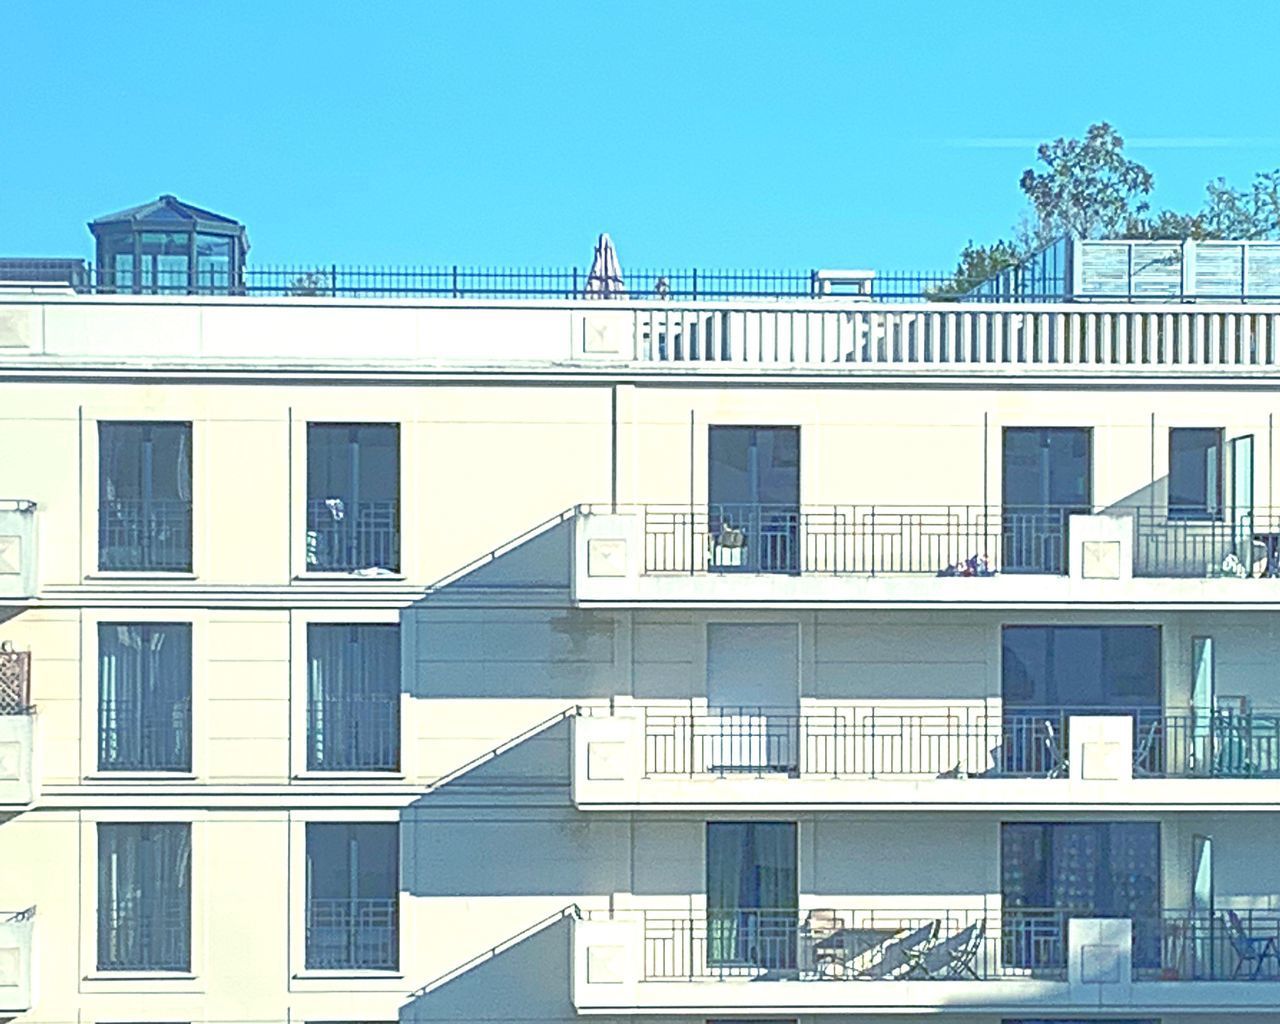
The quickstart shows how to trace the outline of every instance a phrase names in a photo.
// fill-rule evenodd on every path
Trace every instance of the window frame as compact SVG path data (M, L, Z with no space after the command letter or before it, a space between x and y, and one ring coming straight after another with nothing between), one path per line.
M194 760L194 741L193 728L195 719L194 698L194 628L192 622L168 621L101 620L96 623L97 645L97 675L96 724L95 733L97 756L95 760L95 772L104 775L139 774L192 775ZM106 738L104 727L104 638L110 629L132 628L144 631L144 635L159 630L172 630L180 635L185 633L186 655L186 695L174 703L179 705L185 701L186 751L185 764L158 765L152 764L117 767L104 762L104 745ZM145 738L140 737L130 745L145 746ZM145 679L138 684L145 694L149 688Z
M1225 505L1226 431L1224 427L1170 427L1168 431L1168 466L1166 503L1168 519L1183 522L1219 522L1225 518ZM1176 439L1190 435L1202 435L1211 434L1214 438L1212 448L1216 450L1216 480L1212 482L1214 493L1210 493L1210 480L1203 480L1205 496L1203 501L1181 502L1175 503L1174 484ZM1208 453L1210 446L1205 446L1199 452Z
M96 878L94 886L94 921L93 940L95 973L105 976L139 974L185 976L191 975L194 959L194 836L191 822L171 821L99 821L94 824L95 838L95 854L93 868ZM135 842L142 843L155 838L148 830L167 830L167 843L185 840L185 862L181 870L185 875L185 902L180 885L174 903L185 903L185 956L182 963L157 963L154 959L149 962L142 961L116 966L104 962L103 951L104 921L112 904L103 892L104 856L111 855L104 840L107 834L127 835L133 829ZM137 870L145 885L148 874L145 862ZM156 893L142 893L139 899L158 898Z

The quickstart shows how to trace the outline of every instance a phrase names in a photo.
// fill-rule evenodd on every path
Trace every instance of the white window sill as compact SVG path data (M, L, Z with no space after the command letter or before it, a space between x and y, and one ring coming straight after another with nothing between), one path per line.
M398 970L354 969L346 970L333 970L305 969L294 974L293 979L299 981L365 980L386 981L396 981L404 979L404 974Z
M198 777L195 773L179 771L120 771L101 770L84 775L85 782L158 781L185 783L196 781Z
M356 781L365 782L404 783L408 777L401 771L304 771L293 774L292 778L293 782L318 783L332 782L337 783Z
M194 973L181 971L142 971L130 970L112 971L100 970L92 972L85 976L83 980L93 982L124 982L151 981L182 983L189 983L197 980L198 976Z
M84 578L89 581L192 581L198 578L197 573L184 571L100 571L86 574Z
M343 581L388 582L404 582L407 578L404 574L396 572L377 573L373 574L357 572L306 571L293 577L292 582L330 582L339 580Z

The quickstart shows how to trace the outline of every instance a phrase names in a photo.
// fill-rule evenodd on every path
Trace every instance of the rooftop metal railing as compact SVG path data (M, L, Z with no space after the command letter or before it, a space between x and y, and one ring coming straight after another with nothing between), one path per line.
M237 282L221 275L192 283L186 269L145 282L131 273L118 276L110 269L81 259L0 259L0 282L18 284L56 284L85 293L185 294L362 298L491 298L572 299L586 297L590 271L584 266L483 266L452 264L404 266L309 263L246 266ZM1086 279L1077 295L1070 273L1060 262L1032 270L1017 268L991 278L966 278L947 271L877 270L859 293L876 301L1025 302L1094 301L1165 302L1202 301L1274 301L1280 298L1275 273L1210 275L1200 279L1162 278L1156 286L1131 272ZM752 268L626 267L623 274L627 297L665 301L702 301L737 298L792 299L838 294L829 284L840 272L805 269ZM1088 242L1092 246L1124 245L1133 243Z

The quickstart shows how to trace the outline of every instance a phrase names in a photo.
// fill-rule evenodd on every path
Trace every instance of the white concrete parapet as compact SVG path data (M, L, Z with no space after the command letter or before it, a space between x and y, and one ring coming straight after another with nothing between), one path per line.
M0 600L11 598L25 599L35 596L37 586L36 505L34 501L5 499L0 501Z
M34 912L28 911L0 920L0 1014L6 1015L29 1011L32 1007L32 957L34 926Z
M1072 918L1068 922L1068 983L1071 1004L1108 1006L1127 1004L1131 1000L1132 978L1132 921L1125 919Z
M35 715L30 713L0 715L0 807L27 806L34 799L34 735Z
M1115 514L1085 515L1069 515L1068 524L1069 547L1068 572L1073 579L1112 580L1129 580L1133 578L1134 556L1134 520L1131 515Z
M1105 716L1073 716L1068 721L1069 744L1068 759L1070 776L1073 781L1131 781L1133 776L1133 719L1128 715Z
M572 724L574 758L573 765L572 798L575 803L625 803L637 801L639 794L639 785L644 773L643 718L638 714L624 713L607 716L580 716L573 719Z
M636 1006L638 1001L637 988L642 979L643 961L643 916L636 913L621 917L576 919L573 923L574 966L572 991L574 1004L576 1008Z

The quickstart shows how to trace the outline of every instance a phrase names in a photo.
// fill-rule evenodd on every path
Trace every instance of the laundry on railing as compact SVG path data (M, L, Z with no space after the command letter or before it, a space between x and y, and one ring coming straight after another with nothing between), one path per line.
M974 555L969 558L947 566L936 574L940 577L958 576L967 577L988 577L996 575L996 571L992 567L987 554Z

